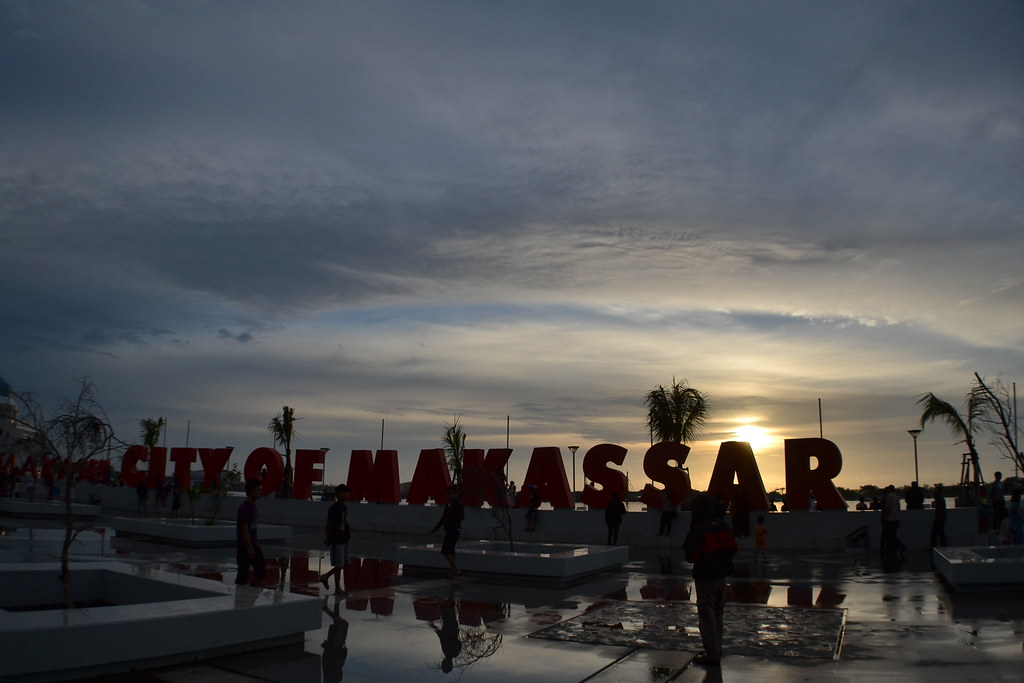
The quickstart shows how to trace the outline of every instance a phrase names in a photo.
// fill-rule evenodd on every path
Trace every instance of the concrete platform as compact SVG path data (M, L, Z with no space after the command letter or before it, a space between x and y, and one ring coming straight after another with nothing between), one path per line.
M193 524L190 519L178 518L147 518L115 517L110 520L110 524L116 531L117 537L131 537L154 542L194 548L209 547L234 547L236 543L236 530L234 522L216 521L211 525L201 521ZM278 525L258 524L258 535L261 543L285 543L292 538L292 527Z
M72 570L74 599L88 607L62 610L63 592L57 563L0 564L0 661L4 662L4 680L57 680L144 668L303 641L305 632L320 625L320 600L296 594L227 585L163 571L144 569L116 562L75 563Z
M1011 589L1024 590L1024 546L977 546L975 547L949 547L933 549L933 561L937 570L951 587L958 591L973 590L1000 590Z
M67 513L65 501L59 501L19 499L0 497L0 519L9 520L13 522L24 520L39 520L65 522ZM102 513L101 506L81 503L72 503L72 515L75 522L86 522L96 520Z
M625 546L596 546L577 544L515 543L515 551L510 551L508 542L492 541L478 541L459 544L456 551L457 563L462 574L498 578L565 583L618 567L629 559L629 548ZM440 553L440 544L412 545L404 544L397 547L396 558L403 566L405 575L410 576L447 572L449 568L447 561Z

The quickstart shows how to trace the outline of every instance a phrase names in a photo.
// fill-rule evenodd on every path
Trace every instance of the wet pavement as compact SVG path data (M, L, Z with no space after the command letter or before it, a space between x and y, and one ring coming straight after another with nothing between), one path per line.
M317 579L327 562L315 535L297 535L289 546L264 546L270 564L265 588L323 596L322 628L306 633L305 644L100 679L107 681L530 681L781 681L878 679L884 681L1021 681L1024 673L1024 593L952 595L931 567L928 553L908 553L905 563L886 567L875 553L777 553L761 564L741 553L728 593L726 655L721 669L705 668L690 661L699 644L691 576L678 546L637 554L618 571L605 573L566 588L461 577L457 580L404 577L394 557L395 539L354 539L353 564L345 574L346 596L329 596ZM233 549L188 549L109 538L87 531L75 552L85 558L103 557L231 583L234 573ZM0 537L0 561L52 558L54 532L22 530Z

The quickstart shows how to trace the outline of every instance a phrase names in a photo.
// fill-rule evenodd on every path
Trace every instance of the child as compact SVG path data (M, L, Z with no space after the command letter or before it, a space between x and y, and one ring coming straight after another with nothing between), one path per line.
M755 530L755 548L754 559L757 560L759 551L763 560L766 561L766 538L768 530L764 523L765 519L764 515L758 515L756 519L757 523Z

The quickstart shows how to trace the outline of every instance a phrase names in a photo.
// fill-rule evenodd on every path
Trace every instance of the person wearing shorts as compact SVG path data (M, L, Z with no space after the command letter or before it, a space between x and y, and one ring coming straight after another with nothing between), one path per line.
M447 577L454 580L460 573L455 558L455 550L460 534L461 523L464 517L464 512L459 497L458 487L448 485L447 490L448 499L441 517L437 524L431 529L430 533L434 533L440 528L444 527L445 533L441 548L441 553L449 563L450 569Z
M340 484L335 489L336 500L328 510L327 519L325 527L325 543L329 546L330 561L332 568L320 576L320 580L326 589L330 589L329 583L332 575L335 580L335 595L345 594L342 588L342 571L349 563L349 544L351 533L347 518L347 504L349 489L345 484Z

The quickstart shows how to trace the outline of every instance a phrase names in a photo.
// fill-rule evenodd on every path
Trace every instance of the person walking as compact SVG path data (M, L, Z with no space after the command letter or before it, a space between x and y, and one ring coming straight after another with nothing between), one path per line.
M712 501L703 493L694 500L691 512L691 526L683 544L686 560L693 564L693 578L695 584L699 626L704 652L695 657L695 662L709 666L720 666L722 655L726 577L733 573L732 557L738 552L738 547L726 520L716 517Z
M608 528L606 545L617 545L619 529L626 510L617 493L613 492L612 497L605 509L605 521Z
M464 512L460 501L458 487L451 485L447 487L448 499L439 522L430 530L431 534L443 527L445 532L441 549L441 553L449 563L450 569L447 575L448 579L454 579L461 573L456 563L455 550L460 534L461 523L464 518Z
M256 502L262 494L262 485L258 479L251 479L246 482L246 499L239 506L236 519L236 555L238 571L235 581L235 585L245 585L249 580L249 572L252 567L256 582L260 581L264 578L266 571L265 559L258 541L257 525L258 519L258 513Z
M939 483L934 486L934 499L932 505L934 512L930 535L930 547L945 547L947 543L945 528L947 513L946 503L943 495L944 489L943 484Z
M320 580L326 589L330 589L329 583L332 576L335 580L335 595L343 595L342 584L342 571L349 563L349 544L351 533L347 518L347 503L349 492L348 486L340 483L335 489L336 501L329 507L325 527L325 543L329 548L330 562L332 568L324 574L320 575Z

